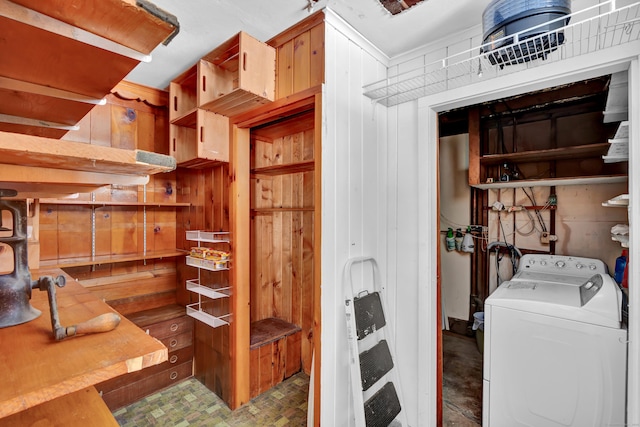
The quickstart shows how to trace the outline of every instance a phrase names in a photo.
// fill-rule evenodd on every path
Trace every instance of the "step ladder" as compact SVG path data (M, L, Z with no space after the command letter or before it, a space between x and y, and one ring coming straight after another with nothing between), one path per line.
M401 408L400 388L398 370L394 364L393 345L390 326L385 318L381 282L377 263L373 257L360 257L347 260L344 272L345 306L350 355L350 372L356 427L378 427L397 426L407 427L406 414ZM373 280L372 289L354 293L352 271L355 264L367 264L371 266Z

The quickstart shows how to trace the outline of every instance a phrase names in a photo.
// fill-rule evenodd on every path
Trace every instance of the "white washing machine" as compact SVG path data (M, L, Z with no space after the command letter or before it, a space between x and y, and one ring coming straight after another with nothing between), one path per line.
M511 280L501 284L485 301L485 319L483 389L483 427L513 427L520 426L539 427L556 426L597 427L625 425L627 331L621 323L621 290L607 272L606 265L598 260L574 257L542 255L526 255L521 258L518 271Z

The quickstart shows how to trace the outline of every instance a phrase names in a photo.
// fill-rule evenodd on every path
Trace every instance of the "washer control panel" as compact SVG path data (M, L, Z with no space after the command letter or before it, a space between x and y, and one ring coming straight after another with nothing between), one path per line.
M608 274L608 267L604 262L598 259L590 258L568 256L540 254L526 254L521 258L518 271L528 271L546 273L555 273L580 276L591 276L597 274Z

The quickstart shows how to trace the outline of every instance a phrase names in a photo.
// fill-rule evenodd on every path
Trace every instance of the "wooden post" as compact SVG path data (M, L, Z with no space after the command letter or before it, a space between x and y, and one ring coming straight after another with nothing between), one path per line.
M481 155L480 138L480 111L478 107L469 108L468 124L469 138L469 164L468 181L470 186L476 185L481 183L481 172L480 159Z
M230 271L230 283L232 288L231 305L231 325L230 348L232 393L230 407L234 410L250 400L250 353L249 349L250 337L250 214L249 210L250 168L250 129L234 125L231 130L229 175L230 187L230 228L232 259L232 267Z

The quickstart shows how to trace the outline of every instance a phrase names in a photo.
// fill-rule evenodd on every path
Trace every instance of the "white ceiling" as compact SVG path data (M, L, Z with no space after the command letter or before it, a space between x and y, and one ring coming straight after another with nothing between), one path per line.
M171 80L196 62L199 58L241 30L265 42L310 15L307 0L151 0L154 4L177 17L180 24L180 33L166 46L161 45L152 52L153 61L141 64L128 76L127 80L162 89L166 88ZM482 12L491 0L427 0L397 15L392 15L376 0L320 0L314 4L314 11L328 6L390 58L419 47L444 36L481 24Z

